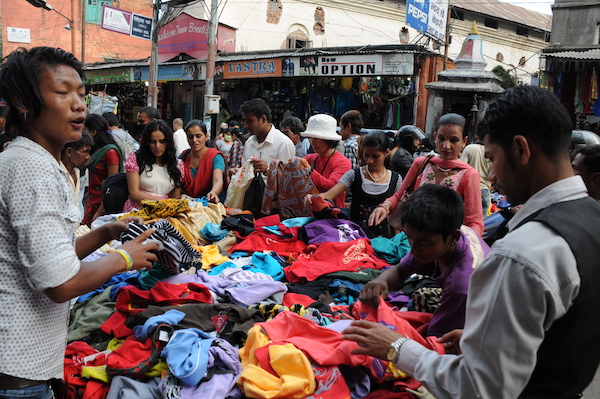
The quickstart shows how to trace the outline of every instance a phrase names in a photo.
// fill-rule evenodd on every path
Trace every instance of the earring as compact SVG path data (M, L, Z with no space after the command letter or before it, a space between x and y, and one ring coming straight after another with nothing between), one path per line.
M455 244L455 242L451 242L451 245L454 246Z

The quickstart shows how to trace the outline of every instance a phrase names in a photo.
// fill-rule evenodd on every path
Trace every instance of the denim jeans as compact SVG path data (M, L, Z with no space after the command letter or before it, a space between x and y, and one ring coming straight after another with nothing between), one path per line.
M20 389L14 389L0 390L0 399L53 399L54 397L48 383L39 385Z

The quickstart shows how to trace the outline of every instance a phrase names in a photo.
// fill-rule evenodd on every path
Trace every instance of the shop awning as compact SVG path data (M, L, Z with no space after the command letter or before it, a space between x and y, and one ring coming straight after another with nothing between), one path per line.
M544 49L544 55L547 57L567 59L582 60L600 60L600 48L594 48L590 49L574 49L562 51L557 51L547 52Z

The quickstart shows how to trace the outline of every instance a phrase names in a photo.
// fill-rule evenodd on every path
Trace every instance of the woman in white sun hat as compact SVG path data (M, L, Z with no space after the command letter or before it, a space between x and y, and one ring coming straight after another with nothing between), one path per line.
M320 193L326 192L338 183L338 181L345 173L351 169L351 162L342 154L335 150L342 138L336 131L337 126L337 122L333 117L323 114L318 114L309 118L308 125L306 131L302 132L301 136L309 138L315 153L307 155L305 158L311 166L311 179ZM344 207L345 197L345 193L334 199L334 205L338 207Z

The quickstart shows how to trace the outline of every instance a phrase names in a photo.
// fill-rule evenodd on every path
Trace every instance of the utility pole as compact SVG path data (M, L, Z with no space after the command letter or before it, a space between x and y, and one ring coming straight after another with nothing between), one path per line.
M216 45L216 36L218 24L218 0L212 0L211 3L210 16L208 28L208 48L207 65L205 85L205 96L213 95L214 91L214 82L215 62L217 46ZM204 114L207 115L208 104L205 100L205 110Z
M82 37L81 52L81 62L84 66L85 64L85 55L86 51L85 47L86 29L86 0L82 0L80 1L81 9L81 27L82 25L81 32Z
M160 0L154 0L153 20L152 27L152 46L149 69L149 79L148 94L147 105L155 107L157 106L158 90L157 84L158 64L158 48L157 44L158 40L158 17L160 4Z
M450 5L448 9L447 15L446 29L445 33L444 48L443 68L444 72L447 68L448 57L448 53L450 42L450 25L451 21L452 5Z

